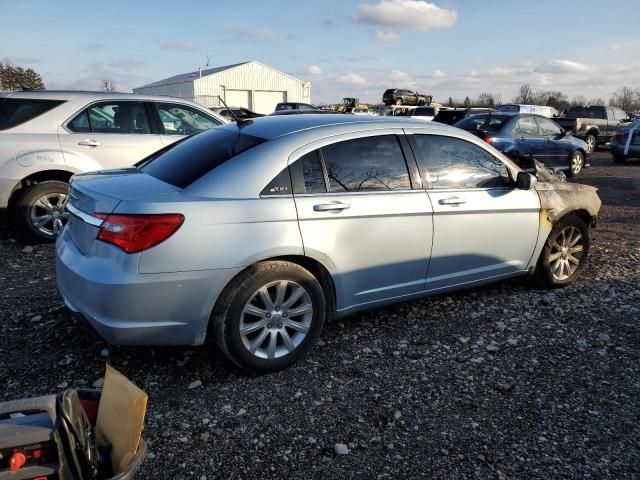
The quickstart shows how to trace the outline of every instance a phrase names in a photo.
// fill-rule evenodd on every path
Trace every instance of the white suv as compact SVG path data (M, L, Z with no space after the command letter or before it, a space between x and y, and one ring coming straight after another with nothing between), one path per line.
M68 214L65 209L69 178L75 173L130 166L158 150L182 138L228 122L204 107L186 100L167 97L101 92L80 92L38 91L0 93L0 214L6 218L15 218L26 233L39 240L52 240L57 236Z

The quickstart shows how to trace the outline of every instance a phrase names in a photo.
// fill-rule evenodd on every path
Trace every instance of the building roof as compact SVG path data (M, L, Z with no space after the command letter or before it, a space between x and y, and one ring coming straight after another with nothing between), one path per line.
M134 90L143 88L188 82L198 78L210 75L234 68L251 62L247 61L244 62L203 70L201 72L195 71L177 75L171 77L138 87L134 88Z

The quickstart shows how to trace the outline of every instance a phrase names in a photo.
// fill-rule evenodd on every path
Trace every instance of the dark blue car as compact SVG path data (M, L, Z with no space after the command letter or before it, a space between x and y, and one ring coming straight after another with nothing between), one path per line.
M571 135L571 131L565 131L550 119L539 115L527 114L490 113L470 116L456 123L455 126L475 134L511 158L523 168L533 168L533 159L537 159L550 168L561 170L565 170L568 176L578 175L584 167L588 166L587 159L587 146L585 142L578 138Z

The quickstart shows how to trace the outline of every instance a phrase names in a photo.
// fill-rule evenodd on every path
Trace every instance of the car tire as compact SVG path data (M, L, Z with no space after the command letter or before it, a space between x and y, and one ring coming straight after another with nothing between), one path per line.
M308 270L294 263L283 261L268 261L253 266L241 273L225 290L212 317L216 343L227 357L240 368L250 373L260 374L287 368L302 358L314 344L322 331L326 315L326 302L323 290L319 282ZM296 314L290 315L294 309Z
M395 101L395 105L403 105L403 99L401 98L397 98Z
M585 222L576 215L568 215L560 220L553 228L540 255L534 274L534 283L541 287L550 288L564 287L574 282L578 277L586 262L588 256L590 245L589 229Z
M41 242L53 242L57 237L68 218L66 207L69 185L65 182L52 180L38 183L26 189L18 199L16 212L19 226L32 241Z
M419 100L418 102L418 106L424 106L426 104L425 100Z
M591 134L587 134L584 139L584 140L587 145L587 153L591 153L594 152L597 146L597 139L595 135Z
M622 164L626 163L627 157L623 154L613 154L613 159L614 163L618 164Z
M574 177L580 174L580 173L584 167L585 161L585 157L583 153L579 151L575 151L570 157L569 163L569 167L567 175L569 177Z

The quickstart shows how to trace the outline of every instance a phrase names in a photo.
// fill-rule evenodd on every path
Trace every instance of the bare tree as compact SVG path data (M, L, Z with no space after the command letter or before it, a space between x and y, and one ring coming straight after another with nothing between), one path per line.
M564 110L568 108L570 104L567 95L566 95L560 91L548 91L548 96L546 101L546 105L554 108L560 111Z
M519 95L513 98L513 102L517 104L529 104L533 103L534 97L534 92L532 88L529 84L522 84L519 90Z
M589 100L588 104L590 105L605 106L606 104L606 103L604 99L599 97L597 97Z
M475 103L478 106L493 108L501 102L501 94L495 94L486 92L482 92L478 97Z
M571 101L571 106L580 106L587 105L588 101L586 97L582 95L577 95L576 97L575 95Z
M104 92L105 91L110 92L114 91L113 84L112 80L108 79L104 79L101 81Z
M613 93L613 96L610 101L610 105L618 107L626 111L632 111L640 108L640 90L636 89L635 91L630 88L625 86Z

